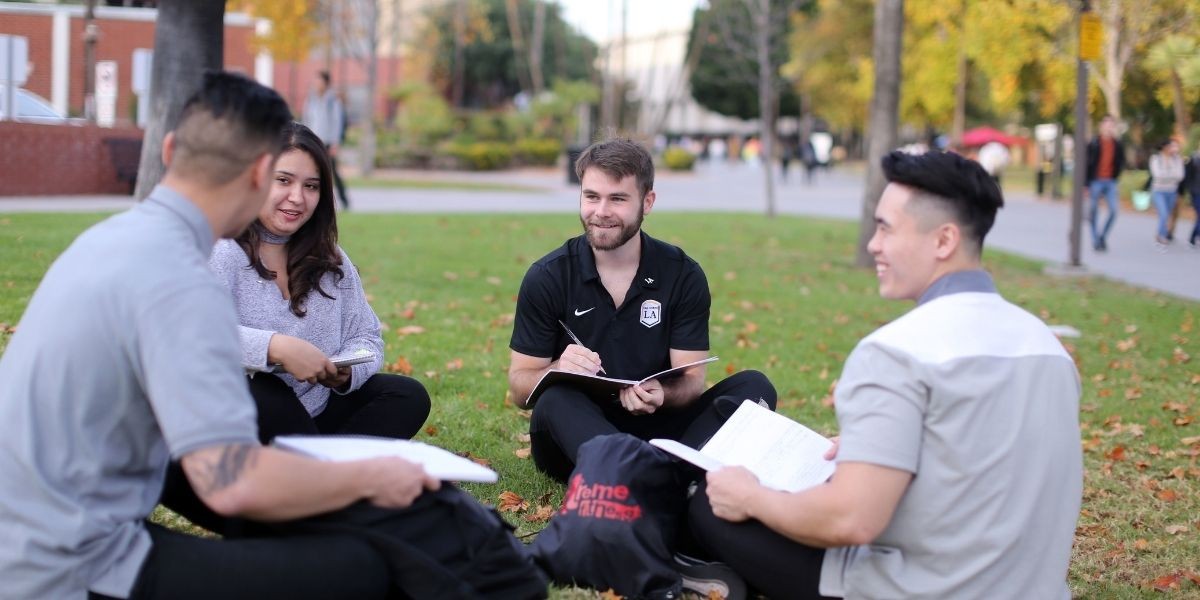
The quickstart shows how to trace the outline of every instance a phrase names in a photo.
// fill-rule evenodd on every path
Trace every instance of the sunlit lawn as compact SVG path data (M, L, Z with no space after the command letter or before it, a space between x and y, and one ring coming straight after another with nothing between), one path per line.
M1051 323L1070 324L1084 335L1067 343L1081 368L1084 388L1081 417L1087 470L1085 497L1070 578L1076 597L1132 598L1154 596L1153 585L1175 586L1186 594L1200 594L1200 584L1187 579L1200 563L1200 424L1200 379L1197 304L1099 279L1055 279L1042 275L1038 263L991 253L986 257L1004 295ZM526 266L576 233L579 224L572 216L422 215L342 215L342 243L361 270L376 311L387 326L387 360L392 369L408 369L431 390L435 406L421 439L486 460L502 475L499 484L466 486L481 500L495 504L501 491L513 491L529 502L526 509L505 514L525 535L544 526L538 517L561 500L562 487L537 473L526 453L527 416L506 402L506 372L514 299ZM846 355L860 337L903 312L908 306L878 299L873 274L850 266L855 231L852 225L797 218L663 213L650 216L645 227L652 234L682 246L705 267L713 293L712 352L722 359L709 369L710 381L741 368L765 371L780 390L780 411L830 434L836 425L827 399ZM0 215L0 323L14 324L47 266L72 238L99 215ZM556 590L556 597L592 597L588 592ZM0 350L9 336L0 333Z

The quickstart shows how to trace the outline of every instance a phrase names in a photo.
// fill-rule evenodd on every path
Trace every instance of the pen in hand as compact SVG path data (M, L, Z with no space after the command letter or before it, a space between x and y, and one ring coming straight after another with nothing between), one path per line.
M558 320L558 321L572 341L576 344L582 347L587 348L580 340L562 320ZM603 367L599 367L599 373L607 375Z

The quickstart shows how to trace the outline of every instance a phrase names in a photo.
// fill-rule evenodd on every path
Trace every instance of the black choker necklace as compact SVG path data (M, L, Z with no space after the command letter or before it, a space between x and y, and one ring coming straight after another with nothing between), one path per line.
M289 235L280 235L272 232L260 223L255 222L255 226L261 240L262 241L269 244L282 245L286 244L289 240L291 236Z

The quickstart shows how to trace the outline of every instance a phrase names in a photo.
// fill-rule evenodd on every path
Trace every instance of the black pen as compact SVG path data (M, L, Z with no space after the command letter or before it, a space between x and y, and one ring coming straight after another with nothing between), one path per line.
M582 347L587 348L580 340L562 320L557 320L574 343ZM603 367L599 367L599 373L607 375Z

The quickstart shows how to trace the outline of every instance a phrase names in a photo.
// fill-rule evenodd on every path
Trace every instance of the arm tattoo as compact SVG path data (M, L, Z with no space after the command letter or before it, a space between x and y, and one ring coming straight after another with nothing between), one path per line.
M209 494L217 492L235 483L246 469L252 466L256 460L258 451L261 447L255 444L232 444L221 448L219 456L213 461L207 462L202 465L202 469L205 481L202 485L204 493Z

